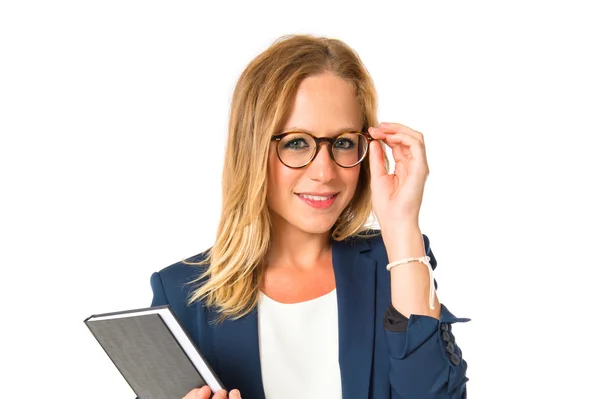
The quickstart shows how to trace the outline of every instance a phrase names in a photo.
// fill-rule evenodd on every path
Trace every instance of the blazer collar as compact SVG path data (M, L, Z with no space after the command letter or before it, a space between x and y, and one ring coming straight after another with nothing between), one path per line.
M376 269L376 261L366 255L371 249L367 241L362 239L351 242L347 241L340 242L332 241L332 254L337 296L338 310L339 362L343 397L354 397L367 398L369 393L374 340ZM258 312L256 308L252 312L237 320L228 320L214 327L214 337L217 373L227 389L239 388L243 397L253 399L264 399L259 347L258 328Z

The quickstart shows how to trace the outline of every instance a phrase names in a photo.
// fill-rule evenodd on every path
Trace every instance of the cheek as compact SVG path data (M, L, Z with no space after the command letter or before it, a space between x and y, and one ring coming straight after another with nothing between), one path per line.
M345 171L344 178L343 178L348 191L352 193L352 197L355 194L359 179L360 173L360 169L356 167L356 171L353 167L353 169Z
M297 171L286 167L278 160L276 153L272 153L269 158L267 174L268 176L268 189L267 196L273 199L280 196L291 193L295 179L297 179Z

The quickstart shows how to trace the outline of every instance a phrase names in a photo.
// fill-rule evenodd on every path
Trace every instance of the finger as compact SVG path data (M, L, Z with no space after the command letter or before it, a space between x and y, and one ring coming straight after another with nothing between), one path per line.
M391 131L395 131L405 133L410 135L418 139L424 143L424 137L422 133L412 129L404 125L398 123L380 122L379 128L387 132Z
M203 387L191 390L183 399L206 399L210 398L211 391L209 387L205 385Z
M423 143L417 139L404 133L395 133L393 134L388 134L382 141L392 148L393 156L396 161L408 159L425 159L425 149Z
M423 153L425 150L425 144L423 135L409 128L399 125L402 128L392 128L388 127L382 128L376 128L380 131L378 135L376 131L376 136L386 143L388 145L393 148L395 143L404 146L414 146L414 148L421 148ZM410 156L410 152L403 148L402 152L404 156ZM380 138L381 134L385 136Z
M213 399L227 399L227 391L223 389L222 389L218 391L217 391L213 397ZM208 397L206 398L208 399Z
M239 390L235 389L234 389L230 392L229 397L231 399L241 399L241 394Z
M370 127L369 130L369 134L374 138L378 139L392 149L393 160L396 162L401 161L403 162L411 158L410 151L409 147L405 144L403 144L396 139L394 143L391 140L392 135L389 133L384 133L380 128Z
M425 147L422 137L417 137L413 134L407 133L402 131L398 131L393 129L386 129L370 127L369 129L369 133L372 137L385 142L388 146L393 147L393 144L413 145L417 145L423 148Z
M403 131L399 131L390 129L373 128L371 136L378 139L385 141L389 145L388 143L403 143L406 145L416 145L424 147L424 141L412 134Z
M371 175L371 182L378 178L387 174L385 166L384 151L379 141L373 139L369 144L370 155L369 156L369 163Z

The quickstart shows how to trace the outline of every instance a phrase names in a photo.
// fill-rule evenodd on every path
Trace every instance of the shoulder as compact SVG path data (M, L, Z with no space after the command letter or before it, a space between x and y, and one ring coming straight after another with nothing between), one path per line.
M200 262L207 258L208 251L206 251L172 264L160 270L158 273L163 280L182 281L197 277L198 274L203 272L206 267L205 265L196 265Z
M370 243L375 243L382 240L381 230L377 229L367 229L358 232L348 237L341 241L342 243L353 246L360 245L367 243L372 244Z
M208 251L199 254L172 264L151 275L151 286L153 294L152 306L169 305L179 321L196 342L199 340L198 335L199 318L202 320L204 313L197 311L198 304L191 305L189 302L191 295L201 282L198 279L206 269L206 265L196 265L207 257Z
M385 249L381 233L381 231L377 229L367 229L369 230L364 230L346 238L338 243L349 249L358 250L359 252L368 251L385 251Z
M172 264L152 274L151 279L152 288L155 294L164 293L165 299L169 299L169 302L176 298L180 300L185 300L189 294L196 286L194 283L202 274L207 268L206 264L200 265L196 264L206 259L209 250L203 252Z

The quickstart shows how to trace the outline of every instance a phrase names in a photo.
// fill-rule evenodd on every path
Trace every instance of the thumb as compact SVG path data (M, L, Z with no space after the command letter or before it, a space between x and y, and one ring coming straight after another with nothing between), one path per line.
M370 152L369 161L371 176L371 182L378 178L387 174L385 167L384 151L381 144L378 140L372 140L369 144L369 150Z

